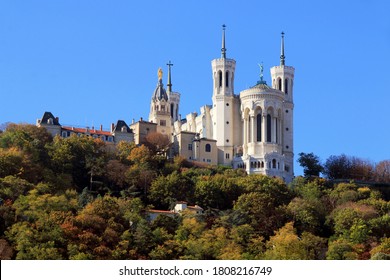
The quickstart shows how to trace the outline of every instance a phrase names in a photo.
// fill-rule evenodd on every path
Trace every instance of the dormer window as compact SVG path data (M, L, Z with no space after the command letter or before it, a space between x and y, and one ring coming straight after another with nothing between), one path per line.
M126 126L122 126L121 128L121 132L127 132L127 130Z

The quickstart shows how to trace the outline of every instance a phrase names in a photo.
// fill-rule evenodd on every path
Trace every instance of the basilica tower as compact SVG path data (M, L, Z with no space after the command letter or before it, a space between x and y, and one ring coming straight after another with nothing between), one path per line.
M170 105L171 123L172 121L171 125L175 124L173 123L179 120L179 110L180 98L180 94L181 93L172 91L171 72L171 66L173 66L173 65L170 60L167 64L168 68L168 73L167 90L168 100Z
M213 95L212 100L213 102L212 113L213 133L212 138L217 140L218 154L218 163L226 165L230 165L234 155L234 146L237 141L234 131L235 131L234 126L238 125L235 119L237 107L239 107L237 98L234 95L234 78L236 61L233 59L226 58L225 35L225 25L223 25L222 36L221 58L219 58L212 60L213 88Z
M152 97L149 117L149 121L157 124L157 132L167 135L171 138L172 128L172 122L171 111L170 113L171 108L167 92L166 91L162 82L163 73L161 67L158 70L158 81L156 89L155 89Z
M295 70L294 67L285 65L284 38L284 33L282 31L281 37L280 65L272 67L271 69L272 87L284 93L283 112L282 110L283 118L283 127L282 152L286 159L285 168L284 166L285 172L290 173L293 177L293 155L294 157L293 148L293 111L294 107L293 98L293 88L294 74Z

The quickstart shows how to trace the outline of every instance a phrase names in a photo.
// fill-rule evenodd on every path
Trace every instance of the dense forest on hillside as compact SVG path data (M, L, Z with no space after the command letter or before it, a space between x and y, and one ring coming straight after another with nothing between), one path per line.
M29 125L10 124L0 135L0 259L287 259L390 259L390 203L387 195L389 188L389 160L370 166L356 158L342 155L329 158L324 165L320 165L313 154L300 154L301 165L305 167L305 177L297 177L289 186L279 179L260 175L248 175L241 170L190 163L179 157L170 162L163 155L164 149L152 141L147 145L136 146L132 143L121 142L115 147L108 147L101 140L87 137L52 138L45 129ZM205 211L198 215L185 211L174 218L162 215L152 221L148 220L147 209L169 210L177 201L186 201L191 205L200 205ZM326 174L326 179L314 175Z

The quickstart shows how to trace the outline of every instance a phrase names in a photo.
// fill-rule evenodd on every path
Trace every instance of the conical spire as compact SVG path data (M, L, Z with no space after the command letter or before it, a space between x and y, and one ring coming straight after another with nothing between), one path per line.
M168 75L167 88L169 93L172 92L171 74L171 66L173 66L173 65L170 60L167 64L168 68Z
M284 34L286 33L282 32L281 35L281 50L280 61L280 65L283 66L285 65L285 61L284 48Z
M226 58L226 54L225 41L225 30L226 26L224 23L222 26L223 30L222 37L222 41L221 56L222 58Z

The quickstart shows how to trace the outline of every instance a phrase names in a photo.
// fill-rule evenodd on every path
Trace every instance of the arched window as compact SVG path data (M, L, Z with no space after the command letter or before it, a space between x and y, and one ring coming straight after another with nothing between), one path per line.
M271 123L272 119L270 114L267 114L267 142L271 142L272 140L271 133L272 129L271 131L272 126L271 128Z
M260 112L258 115L257 113L257 132L256 130L257 134L257 142L261 142L261 136L262 138L261 131L262 116Z
M172 102L170 106L171 113L171 117L174 118L174 105Z
M229 73L230 72L226 71L225 76L225 86L228 87L229 87Z
M275 142L278 143L278 119L276 119L275 122L275 139L276 137Z
M205 152L211 152L211 145L210 144L206 144L205 147Z
M281 90L282 90L282 82L281 78L278 78L278 88L276 89Z
M276 169L276 159L273 159L272 162L272 168Z
M285 94L288 94L288 80L286 77L285 82Z
M264 168L264 162L262 160L261 164L261 168Z
M219 87L222 87L222 71L219 71L218 74L219 83Z

